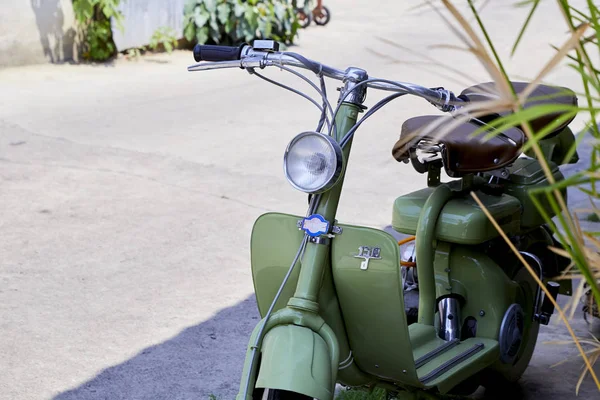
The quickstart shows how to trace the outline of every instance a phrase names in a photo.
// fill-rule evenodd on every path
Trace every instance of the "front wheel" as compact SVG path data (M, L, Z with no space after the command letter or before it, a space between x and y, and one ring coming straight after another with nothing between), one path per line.
M253 399L256 400L312 400L312 398L297 393L286 391L281 390L265 389L257 389L254 393Z

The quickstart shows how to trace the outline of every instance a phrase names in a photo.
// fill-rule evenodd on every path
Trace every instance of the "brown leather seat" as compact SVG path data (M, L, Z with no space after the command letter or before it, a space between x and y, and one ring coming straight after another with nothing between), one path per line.
M574 92L568 88L543 85L539 85L529 96L524 106L525 109L535 106L546 104L559 104L564 105L577 106L577 98ZM461 95L467 97L471 102L489 100L494 99L498 92L495 83L491 82L487 82L469 87L462 92ZM529 121L534 132L537 132L553 121L563 113L550 113ZM523 92L529 83L525 82L511 82L512 85L517 95ZM560 131L570 123L575 118L573 117L565 121L550 133L556 133ZM510 111L498 113L503 116L509 114Z
M443 117L433 116L422 116L407 120L403 125L400 139L395 145L392 152L397 161L406 161L411 158L411 150L420 140L427 139L443 145L442 159L447 175L455 177L470 173L483 172L501 168L513 162L519 155L525 139L524 133L519 128L511 128L488 140L483 140L484 134L474 138L473 133L481 126L472 122L462 124L444 136L439 138L435 131L428 133L419 133L428 125ZM543 85L538 85L529 96L527 102L523 105L525 109L538 105L549 104L557 104L573 106L577 106L577 98L574 92L568 88ZM490 100L495 98L498 92L493 81L472 86L464 90L460 97L471 102ZM538 131L563 114L559 112L544 115L529 121L534 132ZM529 83L523 82L510 82L517 94L522 93ZM573 120L574 116L555 128L547 137L557 134ZM482 121L487 122L499 116L508 115L510 111L479 117Z
M393 156L399 161L408 161L411 156L411 149L414 149L418 142L425 139L442 144L442 161L448 176L456 177L471 173L482 172L497 169L512 163L520 154L524 139L524 134L519 128L512 128L484 141L485 134L473 135L481 126L474 123L463 123L445 135L439 137L435 130L429 133L424 128L436 121L443 119L448 122L453 120L449 117L433 116L421 116L407 120L402 126L400 139L395 145L392 152Z

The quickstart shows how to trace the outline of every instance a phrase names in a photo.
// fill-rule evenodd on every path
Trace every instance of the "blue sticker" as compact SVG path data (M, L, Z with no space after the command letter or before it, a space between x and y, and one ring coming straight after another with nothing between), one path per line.
M322 216L318 214L313 214L303 220L302 224L302 228L309 236L314 237L320 236L320 235L328 233L329 229L329 222Z

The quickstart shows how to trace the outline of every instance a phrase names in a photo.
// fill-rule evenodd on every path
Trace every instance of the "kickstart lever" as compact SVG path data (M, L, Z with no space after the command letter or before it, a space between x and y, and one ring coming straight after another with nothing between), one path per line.
M547 295L545 295L541 306L539 312L535 315L535 319L541 324L548 325L555 308L553 304ZM551 295L556 300L560 288L560 284L556 282L550 281L546 283L546 288Z

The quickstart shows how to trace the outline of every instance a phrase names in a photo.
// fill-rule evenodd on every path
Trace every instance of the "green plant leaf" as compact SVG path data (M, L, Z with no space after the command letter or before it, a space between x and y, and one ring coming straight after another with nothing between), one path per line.
M560 116L540 130L535 133L534 137L529 139L522 148L522 152L526 153L532 157L536 156L531 152L532 154L527 153L535 144L542 140L547 136L552 133L556 131L556 129L564 123L573 118L574 118L578 111L571 111L564 114Z
M196 39L199 44L204 44L208 41L209 35L209 27L205 26L200 29L196 31Z
M226 25L229 20L229 16L231 11L231 7L230 5L226 3L221 3L217 8L218 21L223 25Z
M193 22L189 21L186 25L184 31L184 37L185 37L187 41L191 42L194 38L196 34L196 26Z
M168 53L171 53L173 49L177 44L177 40L175 31L169 27L160 27L156 29L151 38L149 46L151 49L156 50L161 44Z
M262 18L261 17L258 21L258 28L259 36L260 38L264 38L269 37L266 35L267 26L269 26L270 28L271 25L266 19ZM260 33L263 33L264 31L265 35L264 36Z
M533 0L532 2L533 4L531 9L518 35L511 51L511 56L513 56L516 51L519 44L530 22L532 17L536 10L538 5L539 5L540 0Z
M211 14L209 21L209 24L211 28L211 31L215 32L215 33L217 36L217 38L220 34L220 28L216 14Z
M245 37L248 25L247 21L244 19L242 19L237 23L234 37L239 38L243 38Z
M210 32L210 36L212 41L218 44L221 42L221 29L219 23L218 23L216 14L211 14L211 16L209 22Z
M531 4L536 2L540 0L522 0L524 1L520 1L514 4L514 6L518 8L521 7L525 7L531 5Z
M197 28L204 27L210 19L210 13L207 11L199 7L195 9L194 20L194 22Z
M203 3L207 11L212 14L213 13L215 13L217 9L217 1L215 0L204 0Z
M229 34L234 30L236 22L234 19L228 19L225 24L224 29L227 34Z
M276 19L281 21L286 19L286 8L282 3L278 2L277 2L273 4L273 9Z
M74 13L77 19L80 23L84 23L91 19L93 15L93 5L92 1L88 0L74 0L73 5Z
M265 38L271 38L272 34L273 24L269 23L267 23L264 29L263 36Z
M249 31L252 31L252 36L254 31L258 28L258 10L254 7L248 7L245 12L244 17L245 19L248 23L249 27ZM251 32L247 32L248 35ZM248 37L247 34L246 37Z
M189 0L185 2L184 7L184 16L187 15L193 14L194 10L194 8L198 5L198 1L194 0Z
M247 6L238 0L235 4L234 11L234 13L235 17L239 18L243 16L245 12Z
M517 127L528 121L531 121L537 118L548 115L562 113L576 113L582 109L579 107L570 105L552 104L543 104L530 107L514 113L510 113L506 115L491 121L476 130L472 135L476 136L486 132L484 139L488 139L510 128L517 126Z
M591 16L587 15L579 9L576 8L571 6L568 6L569 10L576 14L577 14L579 20L583 20L588 21L591 19Z
M568 150L565 154L564 156L561 164L565 164L570 163L572 159L576 156L577 149L585 136L585 134L581 134L577 135L573 144Z

